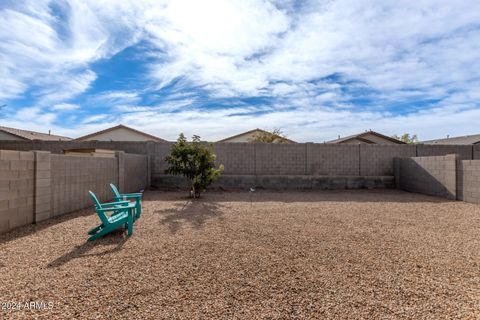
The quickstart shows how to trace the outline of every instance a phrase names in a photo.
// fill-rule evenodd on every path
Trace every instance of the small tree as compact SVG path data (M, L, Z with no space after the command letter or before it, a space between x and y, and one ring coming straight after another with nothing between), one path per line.
M392 138L402 141L408 144L413 144L418 142L418 138L416 134L410 135L409 133L405 133L400 137L396 135L393 135Z
M216 180L224 168L221 164L219 168L215 168L215 160L216 156L212 153L211 145L206 145L201 142L199 136L194 135L192 138L192 142L188 142L182 132L179 137L176 143L172 146L170 155L169 155L164 159L170 166L164 171L168 174L185 176L191 183L190 197L195 198L200 197L200 193L205 190L205 188Z
M275 143L288 143L288 140L281 129L279 128L275 128L272 132L264 131L259 131L255 133L251 139L249 139L250 142L254 142Z

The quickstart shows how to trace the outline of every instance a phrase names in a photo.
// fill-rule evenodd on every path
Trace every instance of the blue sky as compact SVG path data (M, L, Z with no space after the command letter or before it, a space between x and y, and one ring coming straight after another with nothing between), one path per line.
M0 125L44 131L75 137L121 123L173 141L181 131L190 136L196 134L207 140L215 140L258 127L266 129L281 128L291 140L320 142L370 129L387 134L416 133L422 139L479 133L480 103L480 1L387 1L383 0L267 1L249 0L233 1L88 1L24 1L0 0L0 105L8 105L1 110Z

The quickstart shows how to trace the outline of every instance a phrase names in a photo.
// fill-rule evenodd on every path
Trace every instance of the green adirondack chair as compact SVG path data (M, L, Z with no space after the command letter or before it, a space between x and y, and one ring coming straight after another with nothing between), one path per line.
M114 200L117 201L125 201L130 199L134 199L135 201L135 210L134 221L141 217L141 203L143 194L141 193L121 194L116 186L112 183L111 182L110 187L114 195Z
M128 201L120 201L109 203L100 203L95 195L91 190L89 194L95 205L95 210L102 223L98 226L87 232L90 236L87 241L91 241L101 237L117 229L124 227L128 230L128 234L129 236L133 234L133 219L135 207L135 204L131 203ZM113 213L110 217L105 213L111 212Z

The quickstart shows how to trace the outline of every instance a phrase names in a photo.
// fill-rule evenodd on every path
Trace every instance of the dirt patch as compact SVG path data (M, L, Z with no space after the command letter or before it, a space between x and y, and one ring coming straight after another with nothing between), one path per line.
M200 201L190 202L183 193L167 192L148 192L145 197L143 216L136 223L133 238L119 232L93 242L86 242L87 230L100 222L91 209L84 210L0 236L0 274L0 303L17 302L54 302L52 310L0 310L0 318L22 318L141 319L276 319L294 318L405 319L479 319L480 312L480 206L391 190L359 190L355 191L301 192L207 193Z

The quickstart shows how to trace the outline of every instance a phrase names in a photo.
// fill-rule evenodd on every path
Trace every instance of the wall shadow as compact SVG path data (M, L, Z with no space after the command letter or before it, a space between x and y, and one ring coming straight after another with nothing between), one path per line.
M438 197L446 202L448 197L456 197L456 195L452 195L446 186L446 180L447 168L439 168L437 163L433 164L430 164L430 168L425 168L420 164L411 158L402 158L400 164L400 185L401 189L407 191L435 197ZM456 180L456 187L457 189L458 185ZM435 172L438 177L434 176ZM445 161L444 159L439 161ZM446 163L442 164L446 166Z
M87 241L80 245L75 247L70 251L59 257L51 262L46 266L49 268L55 268L63 265L74 259L79 259L94 256L102 256L120 251L122 247L126 242L130 238L124 234L125 230L120 230L120 229L110 233L103 237L92 241ZM92 249L97 247L104 246L110 246L112 245L116 245L112 248L110 247L106 250L99 252L93 253L89 253Z
M28 236L34 233L50 227L55 225L69 220L94 214L93 206L88 208L87 208L68 213L63 214L35 224L30 224L19 227L2 234L0 234L0 245L15 240Z
M159 224L167 225L171 233L174 234L185 224L191 225L194 229L201 229L209 219L218 218L222 219L223 213L220 206L216 203L204 198L202 199L187 200L183 203L175 204L173 208L169 208L161 210L156 210L154 214L160 214L162 217ZM178 193L176 200L179 200Z
M307 202L384 202L401 203L424 202L438 203L452 201L447 199L416 193L395 189L353 189L331 190L267 190L257 189L253 192L241 189L233 191L208 191L202 195L202 202L207 202L212 205L224 202L277 202L284 203ZM150 192L144 201L178 201L184 199L183 195L184 191L158 191L154 192ZM199 201L195 199L194 203Z

